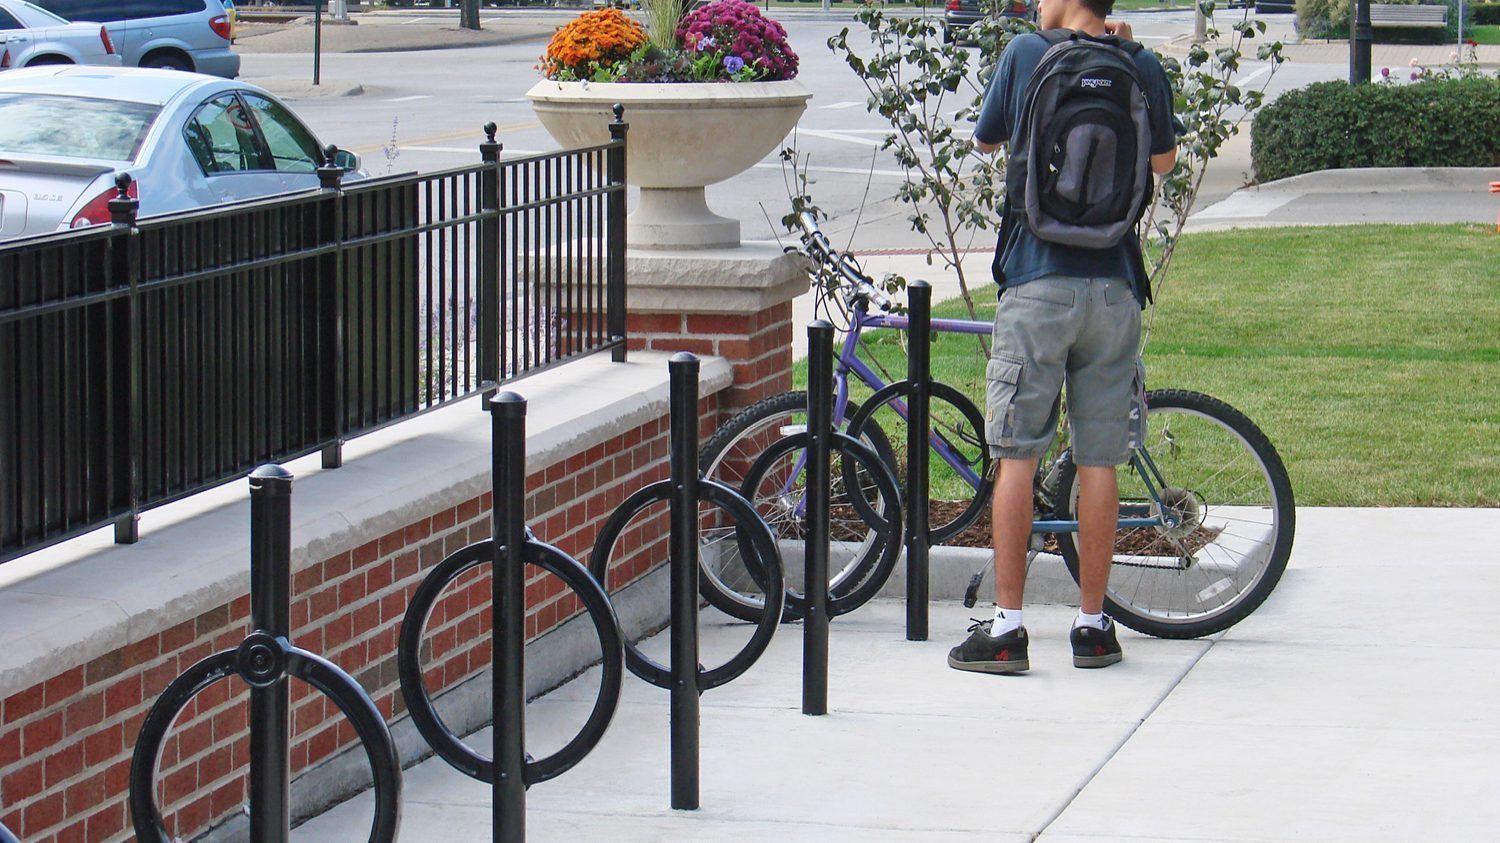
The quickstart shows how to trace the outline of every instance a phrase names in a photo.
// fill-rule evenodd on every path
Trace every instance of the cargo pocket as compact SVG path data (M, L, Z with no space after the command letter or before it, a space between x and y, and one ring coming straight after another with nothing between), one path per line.
M1022 358L1001 352L994 352L988 362L986 372L987 389L986 402L986 439L992 445L1003 447L1014 447L1016 443L1015 401L1018 385L1024 362Z
M1131 389L1131 398L1129 411L1128 446L1131 452L1143 447L1147 434L1147 409L1145 388L1146 374L1143 360L1139 356L1136 361L1135 373Z

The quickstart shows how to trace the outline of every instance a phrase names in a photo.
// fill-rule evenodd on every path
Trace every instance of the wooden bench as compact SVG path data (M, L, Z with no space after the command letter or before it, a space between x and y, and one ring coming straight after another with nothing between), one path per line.
M1411 27L1442 28L1447 26L1447 17L1448 7L1444 5L1412 5L1370 3L1371 27Z

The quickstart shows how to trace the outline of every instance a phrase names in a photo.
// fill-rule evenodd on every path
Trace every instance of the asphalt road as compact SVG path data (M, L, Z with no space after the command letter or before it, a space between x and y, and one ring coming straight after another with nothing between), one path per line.
M330 91L356 82L363 92L356 96L309 95L291 86L291 102L325 140L360 153L371 174L435 169L477 161L482 124L493 119L509 155L557 148L535 119L524 93L540 80L534 67L545 45L543 32L572 18L576 10L524 10L488 14L485 28L533 36L515 43L415 52L325 53L320 71ZM910 209L893 198L903 174L889 152L878 149L890 126L865 109L867 93L862 83L825 44L844 26L861 30L849 11L772 10L782 20L801 59L799 79L815 93L795 136L798 150L810 156L811 195L834 219L827 227L858 248L924 248L926 238L910 230ZM787 206L787 175L774 154L738 179L708 188L709 204L719 213L741 219L745 239L771 239L779 227L772 224ZM242 78L274 87L312 76L312 55L305 53L261 53L246 49ZM1341 78L1347 70L1341 65L1287 65L1273 75L1264 62L1247 61L1236 78L1243 87L1270 84L1271 95L1318 79ZM1231 143L1205 182L1199 207L1223 198L1244 182L1249 166L1248 125L1245 136ZM1157 48L1192 30L1191 12L1128 13L1138 39ZM454 13L426 10L406 18L371 20L363 26L451 26ZM1272 34L1290 32L1289 16L1272 16ZM972 245L989 248L991 234L980 234Z

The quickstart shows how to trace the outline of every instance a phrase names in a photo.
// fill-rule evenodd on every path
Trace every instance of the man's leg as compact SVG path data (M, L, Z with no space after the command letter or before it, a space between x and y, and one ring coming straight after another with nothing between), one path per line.
M1116 467L1077 466L1080 485L1078 516L1080 524L1079 545L1079 576L1081 612L1095 614L1103 612L1103 599L1109 576L1119 513ZM999 546L997 538L997 567L998 571Z
M993 544L997 606L1009 609L1021 609L1026 575L1026 557L1033 519L1033 481L1038 459L999 459L992 508Z

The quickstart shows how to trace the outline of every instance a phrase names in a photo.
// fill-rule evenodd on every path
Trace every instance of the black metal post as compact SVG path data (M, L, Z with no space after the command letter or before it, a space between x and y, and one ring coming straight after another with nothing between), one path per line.
M912 641L926 641L929 633L929 494L928 490L929 436L931 287L925 282L916 280L908 286L910 320L907 380L912 388L908 397L907 480L906 485L907 505L906 573L907 577L906 638Z
M683 351L669 360L670 399L670 466L672 489L670 520L671 691L670 708L671 808L691 811L699 808L699 747L698 628L698 429L699 359Z
M277 464L263 465L250 475L251 511L251 628L287 642L289 633L292 474ZM248 793L251 809L249 839L271 843L286 843L290 833L290 770L289 766L290 722L289 687L284 673L266 686L252 685L250 693L250 727Z
M487 399L500 379L500 302L502 294L500 286L500 232L499 155L503 145L496 141L497 125L488 121L484 126L486 140L480 144L481 157L486 166L481 174L480 185L481 219L479 223L478 261L479 265L478 314L479 325L478 360L481 386Z
M315 0L314 5L315 20L314 39L314 51L313 82L315 86L320 85L321 51L321 41L322 11L325 0Z
M524 681L525 608L524 583L525 418L527 409L525 398L507 391L491 400L493 496L492 530L495 558L492 562L492 670L493 730L492 839L509 843L520 843L525 840L524 723L525 702Z
M117 231L111 245L111 271L117 284L122 280L128 283L130 291L126 306L128 310L128 366L127 407L124 425L118 427L125 441L116 441L116 458L128 485L129 511L115 522L115 543L132 544L139 540L143 419L141 400L140 346L141 342L138 246L135 225L140 201L128 195L134 180L129 173L120 173L115 180L117 195L108 202L112 225Z
M607 241L606 328L610 341L617 343L612 350L613 362L625 362L627 358L626 281L625 277L626 229L626 154L625 143L629 125L623 121L624 106L616 103L612 109L615 119L609 126L612 143L618 144L608 151L608 179L612 189L607 200L608 227Z
M830 445L833 432L833 358L834 328L828 321L819 319L809 325L808 404L808 435L806 489L806 535L804 553L806 607L804 621L803 714L822 715L827 713L828 630L828 576L830 529Z
M1371 82L1371 48L1373 41L1373 29L1370 17L1370 0L1356 0L1354 13L1351 17L1350 58L1350 85Z
M319 245L337 247L321 257L317 280L319 287L320 356L323 362L319 376L322 382L320 393L322 433L328 440L321 453L322 467L326 469L340 468L342 464L342 443L346 420L344 409L344 346L342 216L341 180L344 172L335 162L339 150L333 144L324 148L324 162L317 170L321 190L326 194L319 216Z

